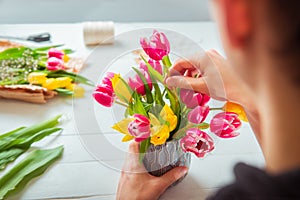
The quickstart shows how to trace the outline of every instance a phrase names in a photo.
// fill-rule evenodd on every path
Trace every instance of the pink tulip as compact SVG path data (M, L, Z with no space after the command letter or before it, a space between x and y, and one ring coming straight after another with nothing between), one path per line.
M97 86L93 94L94 99L100 104L107 107L111 107L113 104L115 95L114 92L112 85L111 79L113 78L115 74L109 71L103 79L101 84Z
M128 126L128 130L131 135L135 137L135 141L138 142L140 142L150 137L150 132L151 134L150 127L150 120L146 117L142 115L138 114L135 114L133 117L135 118L134 121L130 122Z
M238 114L231 112L221 112L223 113L218 113L218 114L214 116L210 123L210 130L218 136L222 138L230 138L235 137L239 135L240 134L235 131L241 127L241 122L238 117Z
M206 153L207 153L211 152L214 148L214 144L212 138L206 133L196 128L191 128L187 130L186 135L186 136L181 139L180 143L182 148L184 152L190 152L194 153L197 157L204 157Z
M159 61L160 60L162 60L162 58L170 53L170 44L165 34L161 32L161 33L156 30L154 30L152 35L149 39L149 40L146 38L142 38L140 39L140 43L142 47L146 53L151 59Z
M54 57L62 60L65 54L63 51L53 48L52 48L48 50L48 58Z
M102 80L102 84L109 86L112 88L112 84L111 79L114 77L115 73L111 72L107 72L106 75Z
M144 95L146 94L145 86L142 80L139 75L137 75L133 78L129 78L128 85L129 83L129 86L139 94ZM147 86L148 85L150 90L152 90L152 81L150 76L148 72L147 71L141 70L141 72L144 76L147 82Z
M153 68L161 74L163 74L162 66L160 62L161 61L157 61L155 60L149 59L148 62ZM141 62L140 65L140 69L144 69L143 70L148 72L148 68L146 64L143 62Z
M49 59L48 57L47 64L47 69L51 71L55 70L59 70L64 69L64 65L63 67L64 62L60 59L55 57L50 57Z
M206 118L209 112L209 107L207 106L198 106L196 107L188 113L188 118L189 122L196 124L201 124Z
M96 101L100 104L106 107L111 107L113 104L114 98L114 94L112 88L107 85L101 84L103 85L98 85L94 92L93 91L93 96Z
M195 108L197 106L203 106L207 104L209 102L210 98L208 95L196 92L192 90L185 89L181 89L180 92L180 97L182 102L189 108Z

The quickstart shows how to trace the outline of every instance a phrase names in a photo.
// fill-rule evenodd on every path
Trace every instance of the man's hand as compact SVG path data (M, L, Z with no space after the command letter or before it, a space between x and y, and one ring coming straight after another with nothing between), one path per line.
M260 144L260 126L259 113L257 107L257 102L255 102L255 97L249 90L243 81L238 77L228 61L221 56L216 50L210 50L200 57L194 58L188 61L186 60L181 60L174 64L170 71L170 77L166 78L166 82L169 86L189 89L206 94L217 100L230 101L242 105L246 111L248 119L256 136Z
M156 177L149 174L146 170L143 165L139 163L139 143L135 142L131 142L129 149L129 153L125 161L124 165L120 179L117 192L117 200L153 200L158 199L167 188L173 183L182 177L186 174L188 169L185 167L177 167L171 170L162 176L160 177Z

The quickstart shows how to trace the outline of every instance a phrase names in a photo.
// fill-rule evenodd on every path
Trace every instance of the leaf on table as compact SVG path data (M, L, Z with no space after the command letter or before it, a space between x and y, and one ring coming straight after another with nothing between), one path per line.
M2 151L8 149L13 146L16 145L16 140L22 138L29 137L43 130L48 128L52 128L59 124L59 120L61 116L62 115L59 115L54 118L40 123L32 126L28 127L15 131L11 134L8 136L4 138L1 138L0 143L0 151Z
M33 143L39 141L45 137L63 129L55 127L58 123L60 116L58 116L50 120L28 127L23 127L19 128L7 133L0 135L0 170L3 170L7 165L9 163L13 161L30 148Z
M47 150L36 150L31 153L24 159L5 174L0 180L0 199L3 199L9 195L17 192L24 188L29 181L38 176L44 173L49 166L62 156L63 151L63 147L61 146L56 148Z
M0 152L0 170L1 170L5 169L6 165L11 162L13 161L26 151L26 150L18 148L11 148L11 149L4 151Z

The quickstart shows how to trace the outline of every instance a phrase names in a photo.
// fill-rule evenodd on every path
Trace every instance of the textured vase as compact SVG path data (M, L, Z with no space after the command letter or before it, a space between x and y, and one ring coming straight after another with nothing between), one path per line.
M159 145L155 146L151 144L145 155L143 162L145 167L150 174L157 177L161 176L172 169L179 166L184 166L189 167L191 162L191 157L190 153L186 153L182 151L179 140L171 140L162 145ZM184 176L182 178L175 182L172 186L176 185L178 183L183 180Z

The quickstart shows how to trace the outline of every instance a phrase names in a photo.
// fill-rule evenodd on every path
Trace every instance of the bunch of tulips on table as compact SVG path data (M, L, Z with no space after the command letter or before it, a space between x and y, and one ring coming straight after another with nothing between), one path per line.
M140 43L145 53L149 56L149 60L141 56L143 62L141 62L139 68L132 68L136 75L126 80L118 73L108 72L101 82L95 89L93 95L94 99L100 104L107 107L111 107L115 103L126 107L125 118L113 125L113 129L123 134L123 142L134 140L140 143L140 156L146 152L150 145L161 145L171 140L180 140L181 149L185 152L192 152L198 157L203 157L214 149L214 140L205 129L209 129L210 132L221 138L231 138L240 135L236 132L241 126L241 119L246 120L245 114L242 107L237 104L228 102L221 108L210 108L208 104L210 97L204 94L185 89L170 88L164 83L164 79L168 76L171 63L169 58L170 48L170 44L165 34L154 30L152 35L149 39L145 38L141 38ZM209 123L205 122L208 115L211 110L222 110L212 118Z
M52 46L33 48L22 46L7 49L0 53L0 86L19 85L31 85L40 86L48 90L58 92L56 93L67 95L73 95L75 90L83 93L82 88L77 85L81 83L93 86L93 85L88 79L77 74L78 72L78 68L82 68L76 63L74 61L72 66L70 60L75 61L75 58L70 59L69 54L74 52L70 49L58 49L63 45L55 45L57 46Z

